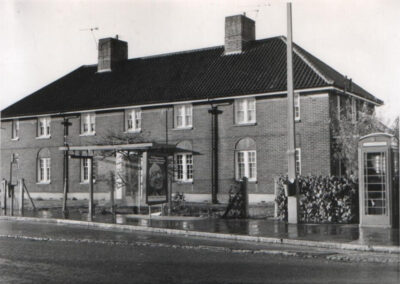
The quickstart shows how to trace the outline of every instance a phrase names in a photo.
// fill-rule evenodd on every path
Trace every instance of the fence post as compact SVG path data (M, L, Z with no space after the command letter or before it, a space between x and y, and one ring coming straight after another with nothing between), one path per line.
M113 173L111 171L111 186L110 195L111 211L112 215L115 216L115 204L114 195L115 187L114 189L115 185L115 178Z
M277 198L278 190L278 179L276 178L274 178L274 197L275 195L274 202L274 218L277 218L278 216L278 204L276 198Z
M23 216L24 214L24 194L23 179L20 179L18 185L19 183L19 207L20 215Z
M2 206L3 214L6 215L7 215L7 180L3 179L2 182Z
M89 169L89 179L90 177L89 184L89 209L89 221L93 221L94 206L93 197L93 176L94 178L93 171L93 157L88 157L90 162Z
M242 190L244 205L244 218L248 218L249 214L249 206L248 189L248 179L247 177L243 177L242 186Z
M10 184L8 185L9 189L9 194L11 199L10 214L12 217L14 214L14 204L15 190L15 186Z

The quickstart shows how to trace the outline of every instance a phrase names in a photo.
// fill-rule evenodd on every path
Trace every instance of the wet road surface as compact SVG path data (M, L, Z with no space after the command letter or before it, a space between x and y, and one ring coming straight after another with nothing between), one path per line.
M286 252L302 252L299 248L284 246L253 244L170 236L138 232L133 233L123 232L113 232L50 224L34 224L23 222L0 221L0 283L323 283L399 283L400 277L398 264L364 263L347 263L330 261L320 257L305 258L288 254ZM271 254L245 253L249 249L263 250ZM328 252L315 249L313 253L322 255Z

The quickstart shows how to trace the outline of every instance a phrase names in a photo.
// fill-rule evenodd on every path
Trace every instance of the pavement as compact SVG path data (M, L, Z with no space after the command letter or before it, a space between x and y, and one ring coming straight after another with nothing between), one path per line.
M400 254L399 229L379 228L373 227L361 228L356 224L303 224L293 225L271 219L231 219L209 218L167 218L143 216L123 214L117 215L114 220L110 214L97 214L92 222L87 222L87 213L77 210L70 210L70 219L62 219L59 210L40 210L35 213L27 212L32 217L18 217L0 216L0 220L16 220L32 222L52 223L81 226L89 228L98 228L117 231L136 231L153 232L172 235L177 235L262 243L285 244L289 245L359 251Z

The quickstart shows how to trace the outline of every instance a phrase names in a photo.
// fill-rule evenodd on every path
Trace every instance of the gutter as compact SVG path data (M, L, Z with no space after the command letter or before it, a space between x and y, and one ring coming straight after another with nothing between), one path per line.
M213 101L220 101L236 99L252 97L258 98L259 97L281 96L287 94L287 91L277 91L275 92L263 93L259 94L239 95L235 96L221 97L210 99L189 100L185 101L177 101L161 103L148 104L134 105L130 105L118 107L114 107L93 109L82 110L50 113L37 115L26 115L16 116L1 118L1 121L16 119L36 118L40 117L53 116L59 116L71 114L78 114L92 112L108 111L119 110L124 110L128 108L134 107L139 108L144 108L174 105L196 103L209 103ZM344 90L334 86L327 86L325 87L312 88L298 89L293 90L296 92L305 92L328 91L336 91L343 92ZM356 98L363 101L379 106L383 104L363 97L354 93L346 91L346 95L347 94Z

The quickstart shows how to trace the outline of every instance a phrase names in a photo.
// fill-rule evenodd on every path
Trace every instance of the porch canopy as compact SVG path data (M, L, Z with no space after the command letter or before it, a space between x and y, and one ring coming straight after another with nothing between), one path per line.
M180 152L191 152L195 155L200 154L187 147L182 147L181 145L165 144L158 143L152 142L144 142L146 143L122 144L100 145L92 145L70 146L65 146L59 147L59 150L64 151L124 151L136 151L143 152L152 150L153 151L158 151L163 152L169 154Z
M101 145L92 145L70 146L65 146L59 147L59 150L64 151L110 151L108 150L115 151L126 151L133 150L138 151L159 150L165 152L174 152L178 150L175 145L167 144L160 144L152 142L147 142L145 143L123 144Z

